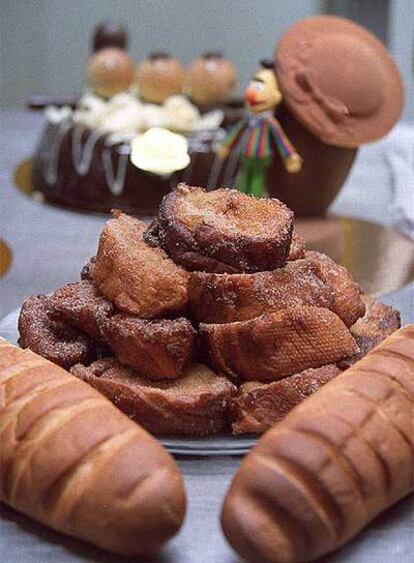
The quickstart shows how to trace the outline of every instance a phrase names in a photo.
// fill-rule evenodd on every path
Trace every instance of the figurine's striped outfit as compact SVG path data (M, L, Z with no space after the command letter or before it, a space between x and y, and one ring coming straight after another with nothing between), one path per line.
M240 144L241 161L239 173L237 179L237 187L242 192L260 197L264 194L266 171L272 161L272 154L271 139L275 141L278 152L283 160L296 153L295 149L288 139L277 120L273 117L272 112L268 111L239 122L228 134L223 144L232 150L236 145Z
M230 132L222 144L231 150L240 142L241 155L247 158L254 158L263 159L272 156L271 141L271 137L273 137L281 157L285 159L296 152L294 148L283 131L277 119L270 115L262 116L261 117L246 119L237 124Z

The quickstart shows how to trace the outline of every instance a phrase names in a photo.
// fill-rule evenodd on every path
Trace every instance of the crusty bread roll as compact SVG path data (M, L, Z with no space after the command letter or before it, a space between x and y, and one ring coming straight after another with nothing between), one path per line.
M328 383L297 407L279 424L267 432L243 462L231 486L223 507L222 525L227 538L236 551L246 560L256 563L298 563L312 560L339 547L360 531L375 516L414 490L414 324L396 332L354 366Z
M167 452L144 430L130 420L93 388L30 350L22 350L0 339L0 500L17 510L57 530L117 553L132 556L149 555L158 551L180 528L185 514L185 496L178 468Z

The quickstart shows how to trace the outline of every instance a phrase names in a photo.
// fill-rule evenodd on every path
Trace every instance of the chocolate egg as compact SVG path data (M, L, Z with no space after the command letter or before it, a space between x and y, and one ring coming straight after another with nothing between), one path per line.
M237 74L234 65L228 60L218 53L206 53L193 62L189 70L186 83L186 91L190 96L194 102L200 105L207 105L221 103L230 100L236 89L237 85Z
M87 76L89 84L97 94L107 98L126 90L131 86L134 76L134 62L124 50L112 47L108 47L100 50L91 57L88 63L87 70Z
M120 24L112 22L104 22L97 26L95 29L93 37L93 50L94 52L107 47L116 47L124 50L127 48L128 38L125 28Z
M136 78L138 84L140 96L147 101L153 103L162 103L168 98L174 95L181 94L185 76L185 71L178 60L165 53L153 53L137 67Z

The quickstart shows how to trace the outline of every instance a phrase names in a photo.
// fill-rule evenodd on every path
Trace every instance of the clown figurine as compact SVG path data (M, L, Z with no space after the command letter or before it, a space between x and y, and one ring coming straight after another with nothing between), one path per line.
M237 187L241 192L259 197L264 195L266 172L272 160L273 151L270 140L274 140L278 151L289 173L298 173L302 167L302 159L288 139L279 123L273 114L275 107L283 100L273 68L273 62L262 61L262 69L258 71L250 82L244 93L245 105L249 112L249 116L238 123L229 133L217 152L222 159L226 158L234 147L239 145L241 154L241 162L240 169L237 179Z

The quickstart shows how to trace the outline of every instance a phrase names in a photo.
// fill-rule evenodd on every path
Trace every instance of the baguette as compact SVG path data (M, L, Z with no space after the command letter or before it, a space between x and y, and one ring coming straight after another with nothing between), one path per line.
M146 431L131 421L94 389L62 369L29 350L22 350L0 339L0 501L56 530L116 553L131 556L147 556L156 553L180 528L185 514L185 496L179 471L172 458Z
M296 563L313 560L338 548L354 536L377 515L414 490L414 324L395 333L347 371L333 379L291 412L282 422L266 433L242 464L225 499L222 515L222 525L228 541L242 557L251 562Z

